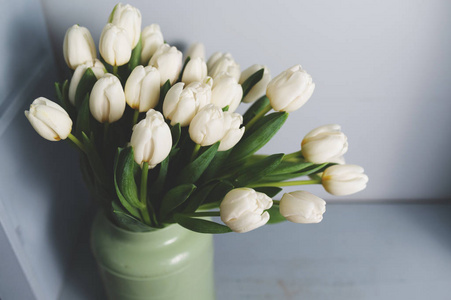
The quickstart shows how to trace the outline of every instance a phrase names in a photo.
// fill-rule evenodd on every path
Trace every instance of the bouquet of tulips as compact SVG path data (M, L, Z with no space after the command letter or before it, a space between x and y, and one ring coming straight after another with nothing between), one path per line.
M141 12L130 5L117 4L114 8L102 32L99 43L100 60L93 39L87 28L75 25L67 30L63 45L65 61L73 71L71 79L55 86L59 104L42 97L35 100L25 114L33 127L43 137L51 141L67 140L80 151L80 164L83 177L92 195L104 208L110 220L123 228L135 231L146 231L176 223L191 230L204 233L246 232L267 224L287 220L298 223L316 223L322 221L326 201L306 191L298 191L284 194L280 201L272 200L285 186L313 184L322 184L329 193L336 195L348 195L364 189L368 180L360 166L344 164L343 155L348 149L347 139L339 125L322 126L309 132L302 141L300 151L289 154L255 155L283 126L289 114L304 105L312 95L315 86L310 75L298 65L288 69L272 79L267 66L253 65L242 72L230 54L217 52L206 61L204 45L198 43L191 46L184 56L177 48L166 43L158 25L153 24L141 30ZM253 103L243 116L235 112L241 102ZM210 220L218 215L225 225ZM291 180L303 176L310 176L304 180Z

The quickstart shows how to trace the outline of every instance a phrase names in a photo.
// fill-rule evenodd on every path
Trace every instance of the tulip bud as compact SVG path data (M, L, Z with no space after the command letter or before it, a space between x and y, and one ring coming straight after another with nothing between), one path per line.
M214 144L219 141L224 137L225 130L224 125L224 114L222 109L212 104L208 104L197 113L192 120L189 127L189 133L192 140L197 144L204 146L208 146Z
M175 83L178 77L182 67L182 52L178 51L176 47L172 47L167 44L164 44L159 47L150 60L149 65L156 67L160 72L161 79L160 80L160 86L163 86L166 81L170 80L171 84Z
M289 193L285 193L280 201L279 208L281 215L285 217L289 221L296 223L318 223L322 221L324 212L326 211L326 202L322 199L306 191L296 191Z
M215 52L210 58L207 63L208 70L208 74L214 79L222 73L226 73L230 76L236 79L237 83L239 81L241 72L240 71L240 65L236 63L230 53L225 53Z
M364 170L361 166L355 165L348 165L335 165L328 168L323 172L322 179L322 184L326 191L334 195L340 196L353 194L365 189L368 181L368 176L364 174Z
M91 61L96 58L97 54L95 45L92 37L88 29L84 27L77 25L72 25L66 32L63 44L63 52L65 60L68 66L73 70L77 68L77 66L86 62Z
M224 124L225 132L224 136L221 140L218 151L226 151L230 149L236 145L241 139L244 134L245 130L244 125L242 128L241 126L243 123L243 118L240 114L227 111L224 114Z
M200 43L194 43L192 44L191 44L185 55L186 58L189 57L192 59L199 58L205 60L205 48L204 44Z
M99 44L99 51L104 60L109 64L113 66L120 66L125 64L129 62L131 56L132 48L131 42L126 31L126 30L111 23L108 23L104 28L101 34Z
M152 108L154 108L158 103L160 95L160 76L159 71L155 68L150 66L144 67L139 64L132 72L126 82L125 87L125 97L126 101L130 107L141 112L145 112Z
M183 72L182 78L182 82L189 84L193 82L200 82L204 80L207 76L207 68L206 64L204 60L198 57L197 58L191 59L189 61L186 65Z
M142 42L141 63L143 65L147 65L150 59L160 46L164 44L164 40L163 35L158 24L153 24L144 28L141 35Z
M93 60L85 63L78 66L75 70L70 82L68 94L71 104L75 106L75 101L76 91L78 87L80 81L84 74L85 74L86 70L90 68L93 72L97 79L101 78L106 72L106 70L104 66L98 58Z
M271 208L273 204L273 200L265 194L261 193L249 188L236 188L227 193L220 205L220 215L221 219L229 228L235 232L242 233L250 231L262 226L268 222L270 217L269 213L263 210Z
M148 162L149 166L149 169L153 168L168 156L172 147L172 138L170 128L165 122L163 117L160 112L151 109L146 113L146 118L137 123L133 128L130 144L134 150L134 160L142 167L144 162Z
M110 23L122 28L126 31L130 41L132 49L138 44L140 38L141 32L141 25L142 19L140 11L136 8L128 4L124 5L120 3L115 6L110 17Z
M112 123L120 119L124 112L126 104L124 92L121 84L118 78L111 74L107 73L95 83L91 92L89 101L90 111L94 118L101 123L106 123L104 122Z
M269 70L266 66L262 65L255 64L242 72L240 78L239 82L241 85L252 75L261 69L264 69L263 78L255 84L248 93L243 99L243 102L247 103L251 103L257 100L266 94L266 90L267 86L271 79L271 76Z
M211 102L211 86L212 80L210 79L203 82L195 82L188 85L184 88L185 83L181 82L177 83L168 90L163 103L163 113L165 117L171 121L171 125L174 125L178 123L183 127L188 126L198 111Z
M59 105L43 97L39 97L33 101L33 102L30 106L30 110L24 112L26 117L37 132L40 135L44 138L50 141L57 141L66 139L71 132L72 126L72 121L66 111Z
M307 161L319 164L330 162L335 162L336 159L343 156L347 152L348 148L347 138L341 131L341 125L333 124L331 125L325 125L317 128L309 132L304 138L301 143L301 150L304 157Z
M221 108L229 106L228 111L233 112L237 109L241 101L243 93L243 90L240 84L234 78L230 76L225 73L223 73L214 79L212 90L212 98L211 103L212 103Z
M266 94L270 101L272 108L277 111L291 112L296 110L305 104L309 99L314 91L315 85L312 81L312 77L299 65L296 65L280 74L270 81L267 87Z

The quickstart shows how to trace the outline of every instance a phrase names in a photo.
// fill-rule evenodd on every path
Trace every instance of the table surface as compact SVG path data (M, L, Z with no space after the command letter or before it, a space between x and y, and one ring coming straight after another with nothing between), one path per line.
M345 299L422 299L447 300L451 298L451 203L426 204L372 203L329 203L322 223L305 225L286 222L263 227L245 234L227 234L215 236L215 275L217 299L332 299L336 300ZM105 298L97 272L94 260L89 249L87 234L82 240L60 296L61 300L96 300Z

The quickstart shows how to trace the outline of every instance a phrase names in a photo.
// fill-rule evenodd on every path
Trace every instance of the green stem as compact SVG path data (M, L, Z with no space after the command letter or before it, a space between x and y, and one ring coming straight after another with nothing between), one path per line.
M249 187L253 188L258 187L278 187L291 186L304 185L317 184L321 184L321 180L300 180L298 181L294 181L276 182L272 182L257 184L250 185Z
M273 200L273 205L279 206L280 204L280 200Z
M85 154L86 152L86 150L84 146L80 140L73 135L74 134L69 133L68 138L75 144L80 148L80 150L84 152Z
M139 109L138 109L134 111L133 119L133 123L132 126L133 126L137 123L139 116Z
M285 155L283 159L285 161L287 161L293 158L300 158L302 156L302 152L300 149L299 151L288 154Z
M104 125L103 143L103 144L106 149L106 145L108 140L108 138L109 122L105 122Z
M149 225L152 225L150 219L149 213L147 209L147 189L148 169L148 162L144 162L143 164L141 177L140 194L140 200L143 205L143 207L141 210L141 212L144 222Z
M201 147L201 145L197 144L196 144L192 153L191 160L192 161L194 161L197 156L199 151Z
M116 77L118 74L118 67L119 66L115 65L113 67L113 73Z
M262 117L273 108L272 107L269 103L268 105L255 116L245 125L246 132L247 131Z
M198 212L187 214L182 214L189 217L218 217L220 216L220 212L218 211L215 211L211 212Z

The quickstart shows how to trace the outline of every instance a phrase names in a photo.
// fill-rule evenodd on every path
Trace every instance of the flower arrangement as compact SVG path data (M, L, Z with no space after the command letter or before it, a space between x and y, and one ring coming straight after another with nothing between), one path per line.
M66 140L79 150L81 171L92 196L103 206L110 220L122 228L134 231L148 231L176 223L190 230L205 233L246 232L267 224L287 220L297 223L317 223L322 220L326 201L306 191L298 191L284 194L279 202L272 199L286 186L321 184L332 195L348 195L364 189L368 180L360 166L344 164L343 156L348 148L347 140L339 125L322 126L309 132L302 141L300 151L288 154L259 155L255 153L271 140L284 123L290 113L302 107L310 98L315 88L312 78L300 65L293 66L272 79L268 67L261 65L254 65L243 71L230 54L217 52L206 61L203 43L193 44L185 54L165 42L159 25L153 24L141 30L142 17L139 10L129 5L118 4L114 8L100 37L98 58L93 38L87 28L75 25L67 30L64 41L64 58L69 68L73 70L71 79L55 85L59 104L42 97L35 99L25 114L34 129L44 138L51 141ZM252 103L243 116L235 112L241 102ZM207 218L218 216L223 220L224 225ZM310 176L305 180L292 180L303 176Z

